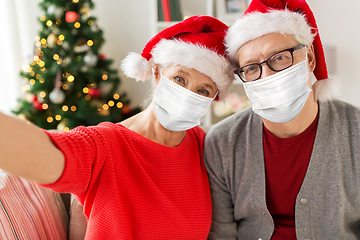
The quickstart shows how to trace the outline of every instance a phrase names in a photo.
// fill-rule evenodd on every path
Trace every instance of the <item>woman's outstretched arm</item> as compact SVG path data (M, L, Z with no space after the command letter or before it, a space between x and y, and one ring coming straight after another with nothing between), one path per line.
M38 183L45 184L52 183L59 179L64 169L64 157L62 153L52 142L46 133L36 126L18 118L5 115L0 112L0 168L14 175L23 177L27 179Z

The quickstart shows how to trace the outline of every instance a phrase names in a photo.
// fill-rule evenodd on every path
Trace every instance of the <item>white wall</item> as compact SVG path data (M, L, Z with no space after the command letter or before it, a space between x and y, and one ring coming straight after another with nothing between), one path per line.
M337 67L336 72L333 76L339 78L341 81L343 86L341 99L356 105L360 107L360 26L359 28L360 20L360 0L344 0L340 1L336 0L307 0L307 1L314 13L318 26L321 38L324 45L332 45L336 47L336 53L337 57L336 62Z
M332 77L337 77L342 81L343 87L341 99L360 106L360 99L359 95L360 85L360 29L358 25L360 22L359 12L360 6L360 1L356 0L307 0L314 13L317 20L321 38L324 45L332 45L336 47L337 61L336 59L337 71ZM143 48L150 38L151 21L150 6L151 1L147 0L92 0L95 4L95 8L92 13L98 20L99 27L104 31L105 43L102 50L108 57L114 60L114 67L119 67L121 61L127 54L130 51L141 53ZM151 87L150 83L137 82L132 79L126 79L119 70L122 81L121 90L128 92L129 97L132 101L132 105L139 105L143 100ZM34 6L30 8L34 17L38 17L42 14L37 5L40 0L32 1ZM34 18L35 24L33 28L34 36L38 33L39 25ZM33 38L32 36L28 42L32 42Z
M96 8L91 12L93 16L97 17L99 27L104 31L105 44L103 46L102 50L106 55L109 58L114 60L113 67L119 67L123 59L127 56L128 52L134 52L141 53L146 44L150 39L150 5L151 1L147 0L93 0ZM133 79L127 79L122 73L121 69L118 70L122 81L120 89L122 91L126 91L131 101L131 106L137 106L141 104L147 95L151 88L151 82L137 82Z

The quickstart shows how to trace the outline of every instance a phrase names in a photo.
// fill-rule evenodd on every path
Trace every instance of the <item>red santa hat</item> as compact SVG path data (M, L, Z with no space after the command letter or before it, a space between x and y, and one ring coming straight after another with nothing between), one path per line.
M152 71L153 64L158 64L163 67L178 65L194 69L211 78L216 84L219 91L218 98L223 99L227 93L234 79L233 71L234 67L227 58L224 43L224 39L228 26L215 18L208 16L193 16L160 32L151 39L146 45L141 55L136 53L130 53L122 62L121 68L126 76L140 80L146 80L151 78L153 74Z
M237 62L238 49L247 42L267 34L273 33L290 34L294 36L295 40L302 44L307 45L313 44L316 58L316 66L313 72L317 80L313 86L315 99L322 101L326 101L338 96L340 89L340 82L334 79L329 79L325 59L324 52L314 15L305 0L253 0L241 18L236 21L229 29L225 40L228 54L232 62Z

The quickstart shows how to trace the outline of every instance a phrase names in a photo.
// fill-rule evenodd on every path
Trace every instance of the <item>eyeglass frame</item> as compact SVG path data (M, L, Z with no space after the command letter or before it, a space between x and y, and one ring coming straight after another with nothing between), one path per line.
M254 63L248 64L235 70L234 71L235 74L239 76L240 80L244 82L244 83L249 82L255 81L261 78L262 74L262 65L265 63L272 71L279 72L284 70L292 66L294 62L294 58L293 53L295 50L298 50L306 46L307 45L301 44L298 45L292 48L285 49L275 53L268 57L265 61L258 63ZM271 67L268 63L269 60L274 56L285 51L289 51L291 53L292 59L292 63L288 66L280 70L276 70ZM260 73L259 77L253 80L249 81L243 80L239 73L239 71L240 71L244 68L251 65L255 65L259 66L260 72Z

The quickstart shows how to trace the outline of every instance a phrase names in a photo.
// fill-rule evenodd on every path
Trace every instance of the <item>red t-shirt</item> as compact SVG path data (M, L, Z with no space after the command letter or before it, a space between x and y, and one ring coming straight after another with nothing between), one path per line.
M278 138L271 133L264 127L263 135L265 164L266 172L266 201L268 209L273 218L275 227L271 240L296 240L295 221L295 203L297 195L300 189L305 176L310 159L316 134L318 116L311 125L303 132L296 136L288 138Z
M53 142L65 154L65 169L60 179L53 184L45 185L56 191L74 193L84 206L84 212L88 219L88 225L86 239L164 239L169 240L182 239L206 239L211 226L211 206L210 193L207 175L202 156L205 133L198 127L188 130L184 139L178 147L167 147L152 141L126 128L120 124L103 123L94 127L80 127L68 132L47 132Z

